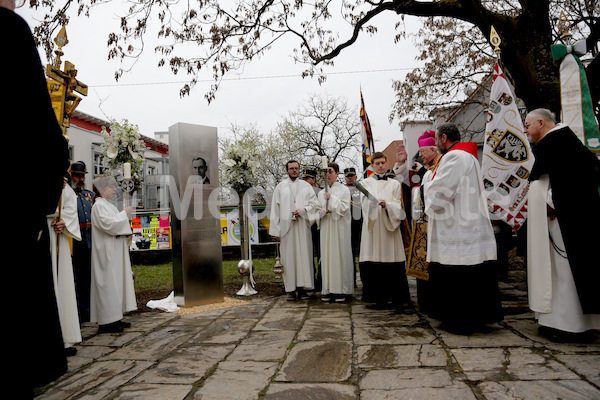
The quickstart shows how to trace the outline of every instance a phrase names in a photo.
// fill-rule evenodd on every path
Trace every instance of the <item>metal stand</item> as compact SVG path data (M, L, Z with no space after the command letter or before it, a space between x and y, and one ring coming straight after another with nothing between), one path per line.
M243 219L245 229L244 233L240 228L240 237L243 233L246 235L245 240L241 241L243 248L243 253L246 259L242 260L238 263L238 271L243 277L243 281L242 288L237 293L237 295L244 296L253 295L259 293L254 289L255 283L252 273L253 273L253 263L251 259L250 230L250 222L245 210L249 210L249 208L241 207L239 215L240 223Z

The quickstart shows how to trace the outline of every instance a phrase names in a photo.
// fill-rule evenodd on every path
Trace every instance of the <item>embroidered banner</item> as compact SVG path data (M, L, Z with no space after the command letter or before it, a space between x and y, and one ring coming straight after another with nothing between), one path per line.
M581 40L573 45L568 45L556 44L551 46L552 55L554 60L562 60L560 66L560 74L562 122L570 127L588 149L595 153L600 153L600 137L598 124L595 118L592 101L586 75L585 70L578 56L584 55L587 52L585 40Z
M361 122L362 146L363 168L364 177L366 178L372 175L374 172L371 165L372 162L371 157L374 152L374 146L372 132L370 122L365 109L363 96L362 89L360 93L361 101L360 116Z
M487 119L482 164L482 174L490 211L499 219L508 223L511 227L518 229L526 219L527 211L527 194L529 187L528 179L534 160L530 145L525 134L521 117L513 94L500 66L496 62L490 97L490 102Z
M422 222L413 221L413 225L411 242L408 248L406 275L414 277L423 280L429 280L427 256L427 222L420 223Z

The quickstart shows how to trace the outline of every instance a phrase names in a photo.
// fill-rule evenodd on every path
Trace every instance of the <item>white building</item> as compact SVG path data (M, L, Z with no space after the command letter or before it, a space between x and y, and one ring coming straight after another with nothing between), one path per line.
M70 162L82 161L86 164L88 172L86 176L86 189L92 190L92 180L106 171L105 157L102 153L101 147L103 140L101 135L102 127L109 129L110 122L75 110L71 118L71 123L67 131L69 143ZM162 177L169 174L168 163L168 145L152 138L142 135L141 138L145 144L143 169L144 173L142 194L138 194L140 208L147 210L154 210L164 208L169 208L166 198L166 190L162 184Z

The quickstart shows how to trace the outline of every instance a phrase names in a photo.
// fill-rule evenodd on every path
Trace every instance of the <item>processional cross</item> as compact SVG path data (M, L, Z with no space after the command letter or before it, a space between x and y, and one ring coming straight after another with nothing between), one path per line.
M82 99L75 92L87 97L88 86L76 79L77 71L71 62L65 61L64 71L60 69L61 63L61 58L64 54L62 48L69 42L67 36L64 25L54 40L58 47L55 51L56 57L54 64L48 64L46 68L46 74L50 79L47 80L53 106L56 116L65 136L66 136L66 130L70 125L70 119L73 112Z

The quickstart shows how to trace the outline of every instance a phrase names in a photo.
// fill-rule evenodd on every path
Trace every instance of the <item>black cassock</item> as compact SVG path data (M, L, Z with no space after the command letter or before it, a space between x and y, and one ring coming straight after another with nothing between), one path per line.
M15 398L33 397L33 388L47 384L66 372L67 366L54 289L46 216L56 211L63 185L63 178L69 165L67 144L53 111L42 64L29 27L25 21L13 11L0 7L0 32L3 39L3 60L0 64L3 99L0 129L4 152L2 159L4 177L3 204L4 220L2 238L5 254L5 262L3 266L6 305L3 309L3 327L7 356L4 360L6 381L17 391Z
M568 259L583 312L587 314L600 314L600 293L598 286L600 279L599 245L600 241L600 163L597 157L587 149L567 125L545 135L533 148L536 159L530 177L531 181L539 179L541 175L548 174L552 191L552 197L555 208L555 212L562 234Z

